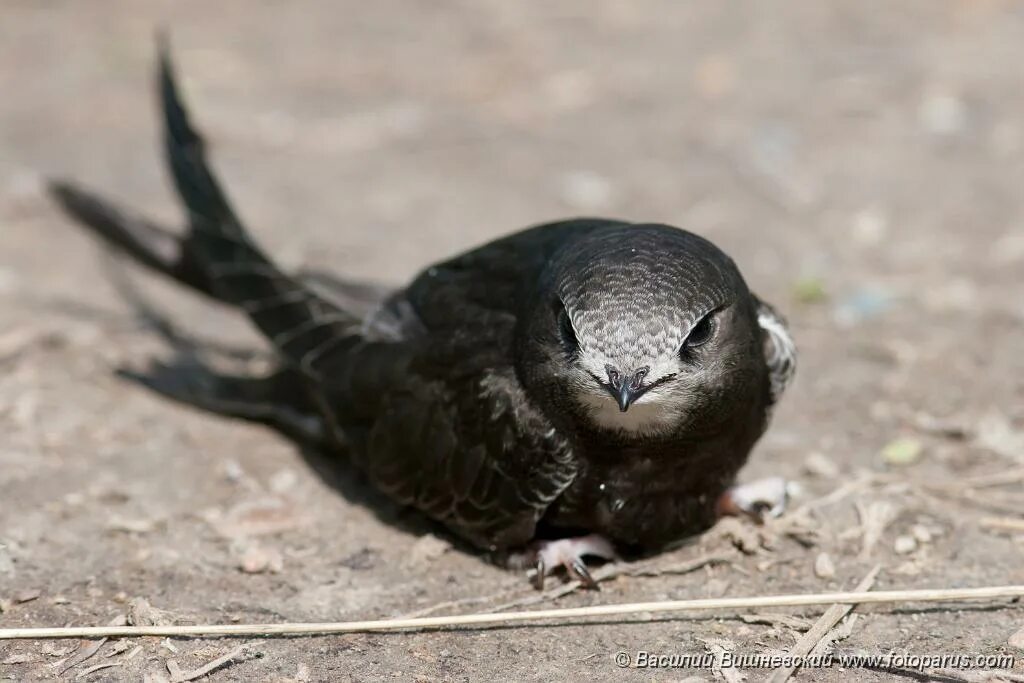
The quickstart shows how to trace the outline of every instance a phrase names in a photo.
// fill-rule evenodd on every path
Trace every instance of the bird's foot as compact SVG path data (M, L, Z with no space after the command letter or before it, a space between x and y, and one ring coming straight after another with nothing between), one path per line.
M782 477L770 477L730 488L720 496L717 502L717 516L747 516L760 523L769 517L773 518L778 517L784 512L788 498L789 483Z
M583 556L593 556L608 560L617 559L617 554L611 542L599 534L590 534L585 536L552 540L538 541L531 545L527 553L527 562L532 565L535 572L532 578L533 585L539 590L543 589L545 578L560 567L564 567L569 577L579 581L585 588L600 589L583 560Z

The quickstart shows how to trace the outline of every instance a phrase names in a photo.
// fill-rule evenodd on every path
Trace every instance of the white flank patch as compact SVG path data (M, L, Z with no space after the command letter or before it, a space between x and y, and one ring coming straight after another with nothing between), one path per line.
M796 347L784 323L767 308L762 308L759 312L757 320L760 327L767 333L771 343L771 352L766 358L770 373L772 403L777 402L795 373L796 365Z

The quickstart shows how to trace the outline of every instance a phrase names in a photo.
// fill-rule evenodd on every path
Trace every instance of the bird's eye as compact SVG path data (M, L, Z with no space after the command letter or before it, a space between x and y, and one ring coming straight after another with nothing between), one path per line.
M563 306L559 306L557 318L559 336L563 346L567 353L574 355L579 351L579 344L571 321L567 312Z
M684 347L689 348L693 348L698 347L706 343L713 337L716 326L713 315L709 314L700 320L691 330L685 342Z

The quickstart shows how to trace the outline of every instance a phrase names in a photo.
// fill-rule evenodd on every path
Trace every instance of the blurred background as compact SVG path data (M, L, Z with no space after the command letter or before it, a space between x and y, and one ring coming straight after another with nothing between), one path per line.
M281 261L401 284L428 263L532 223L585 214L671 223L707 236L735 257L752 288L788 315L801 351L799 376L743 478L782 473L820 495L865 473L896 477L904 488L871 490L891 508L880 546L891 586L1021 582L1021 533L992 532L977 520L992 513L1020 520L1020 488L988 494L989 508L935 492L964 479L1024 467L1024 23L1024 5L999 0L757 3L611 0L516 3L497 0L342 2L49 2L4 0L0 22L0 430L0 583L44 596L0 620L62 622L110 615L112 595L162 593L163 603L200 619L252 614L253 600L290 619L396 613L512 578L472 557L446 552L431 570L433 584L401 564L415 538L380 519L321 484L287 444L261 430L170 405L114 378L110 369L162 352L115 293L89 239L56 212L42 191L46 176L70 177L174 225L179 221L159 152L152 83L155 29L168 28L186 100L211 146L214 166L252 231ZM312 524L257 546L283 559L284 573L228 573L253 547L211 536L194 510L230 511L258 494L316 503ZM810 576L817 551L795 548L780 568L728 586L741 593L835 587L862 574L870 555L861 552L864 518L848 500L833 516L826 546L840 567L834 578ZM689 627L663 624L655 631L581 631L568 652L529 632L517 646L553 661L648 637L687 642ZM233 316L157 285L154 291L187 328L217 337L254 339ZM1000 648L1019 611L1009 617L957 615L965 647ZM434 640L388 642L395 671L438 671ZM518 660L491 637L447 671L515 670ZM704 595L706 581L626 586L604 598ZM907 632L899 617L878 617L864 647ZM277 652L291 673L303 660L297 644L279 642ZM951 632L939 623L913 636L947 644ZM585 665L595 677L614 672L604 657ZM434 660L416 659L410 643L422 643ZM915 524L943 541L922 541ZM69 594L71 607L44 599Z

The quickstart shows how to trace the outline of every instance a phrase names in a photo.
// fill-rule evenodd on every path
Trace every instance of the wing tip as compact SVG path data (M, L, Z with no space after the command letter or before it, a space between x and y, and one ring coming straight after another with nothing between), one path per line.
M161 25L156 28L154 36L154 40L156 45L157 59L157 65L161 78L167 77L173 79L173 67L171 53L172 49L170 31L165 26Z
M56 176L55 178L46 178L44 187L46 194L58 204L64 211L73 215L78 215L83 207L94 205L96 201L93 195L73 182Z
M174 85L173 65L171 59L171 41L169 32L165 27L161 26L156 29L155 37L157 64L157 80L160 87L161 95L165 96L168 85L173 89Z
M155 37L157 55L156 76L158 99L169 141L179 146L202 145L202 139L192 126L181 96L173 60L170 33L165 27L158 27Z

